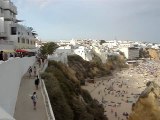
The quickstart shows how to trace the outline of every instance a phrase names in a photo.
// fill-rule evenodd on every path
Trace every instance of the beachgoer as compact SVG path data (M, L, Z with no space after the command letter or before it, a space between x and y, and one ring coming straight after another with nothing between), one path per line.
M32 94L31 98L33 102L33 105L35 111L36 109L37 97L37 96L36 92L33 92L33 96Z

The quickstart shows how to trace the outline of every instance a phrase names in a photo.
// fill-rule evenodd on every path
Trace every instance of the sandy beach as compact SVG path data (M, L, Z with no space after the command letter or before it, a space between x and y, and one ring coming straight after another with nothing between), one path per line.
M116 72L111 76L107 77L95 78L95 83L90 83L86 82L86 85L82 87L90 92L92 97L97 100L102 104L103 104L105 109L105 113L109 119L110 120L127 120L128 116L131 112L132 104L136 102L139 97L141 93L146 87L146 83L149 81L154 81L160 85L160 83L158 80L160 77L160 62L152 61L149 60L145 62L140 62L139 65L133 68L129 68L121 71Z

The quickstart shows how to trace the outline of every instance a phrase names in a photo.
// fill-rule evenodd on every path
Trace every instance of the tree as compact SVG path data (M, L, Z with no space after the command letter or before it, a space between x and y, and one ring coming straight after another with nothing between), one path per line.
M100 40L100 45L103 45L101 44L106 43L106 41L104 40Z
M59 47L56 43L52 42L49 42L42 45L44 46L41 46L40 51L40 52L43 57L46 57L48 55L54 54L52 53Z

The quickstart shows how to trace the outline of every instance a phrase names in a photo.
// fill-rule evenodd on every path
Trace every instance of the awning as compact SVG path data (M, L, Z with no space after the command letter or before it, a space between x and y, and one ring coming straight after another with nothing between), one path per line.
M15 51L13 50L2 50L3 52L8 53L15 53Z
M14 51L16 52L28 52L28 51L20 49L16 50Z
M37 52L39 50L37 49L21 49L26 51L29 52Z

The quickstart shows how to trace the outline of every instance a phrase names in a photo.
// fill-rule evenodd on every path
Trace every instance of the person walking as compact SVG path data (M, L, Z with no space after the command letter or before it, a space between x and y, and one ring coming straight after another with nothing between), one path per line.
M36 110L36 105L38 97L37 96L36 92L33 92L33 95L31 97L33 104L33 109Z
M35 86L38 91L39 82L40 82L37 74L37 78L35 80Z
M3 55L3 51L1 51L0 54L0 60L3 61L4 59Z
M29 74L29 79L31 77L32 73L32 67L30 66L28 70Z
M36 76L36 66L34 66L34 76Z

